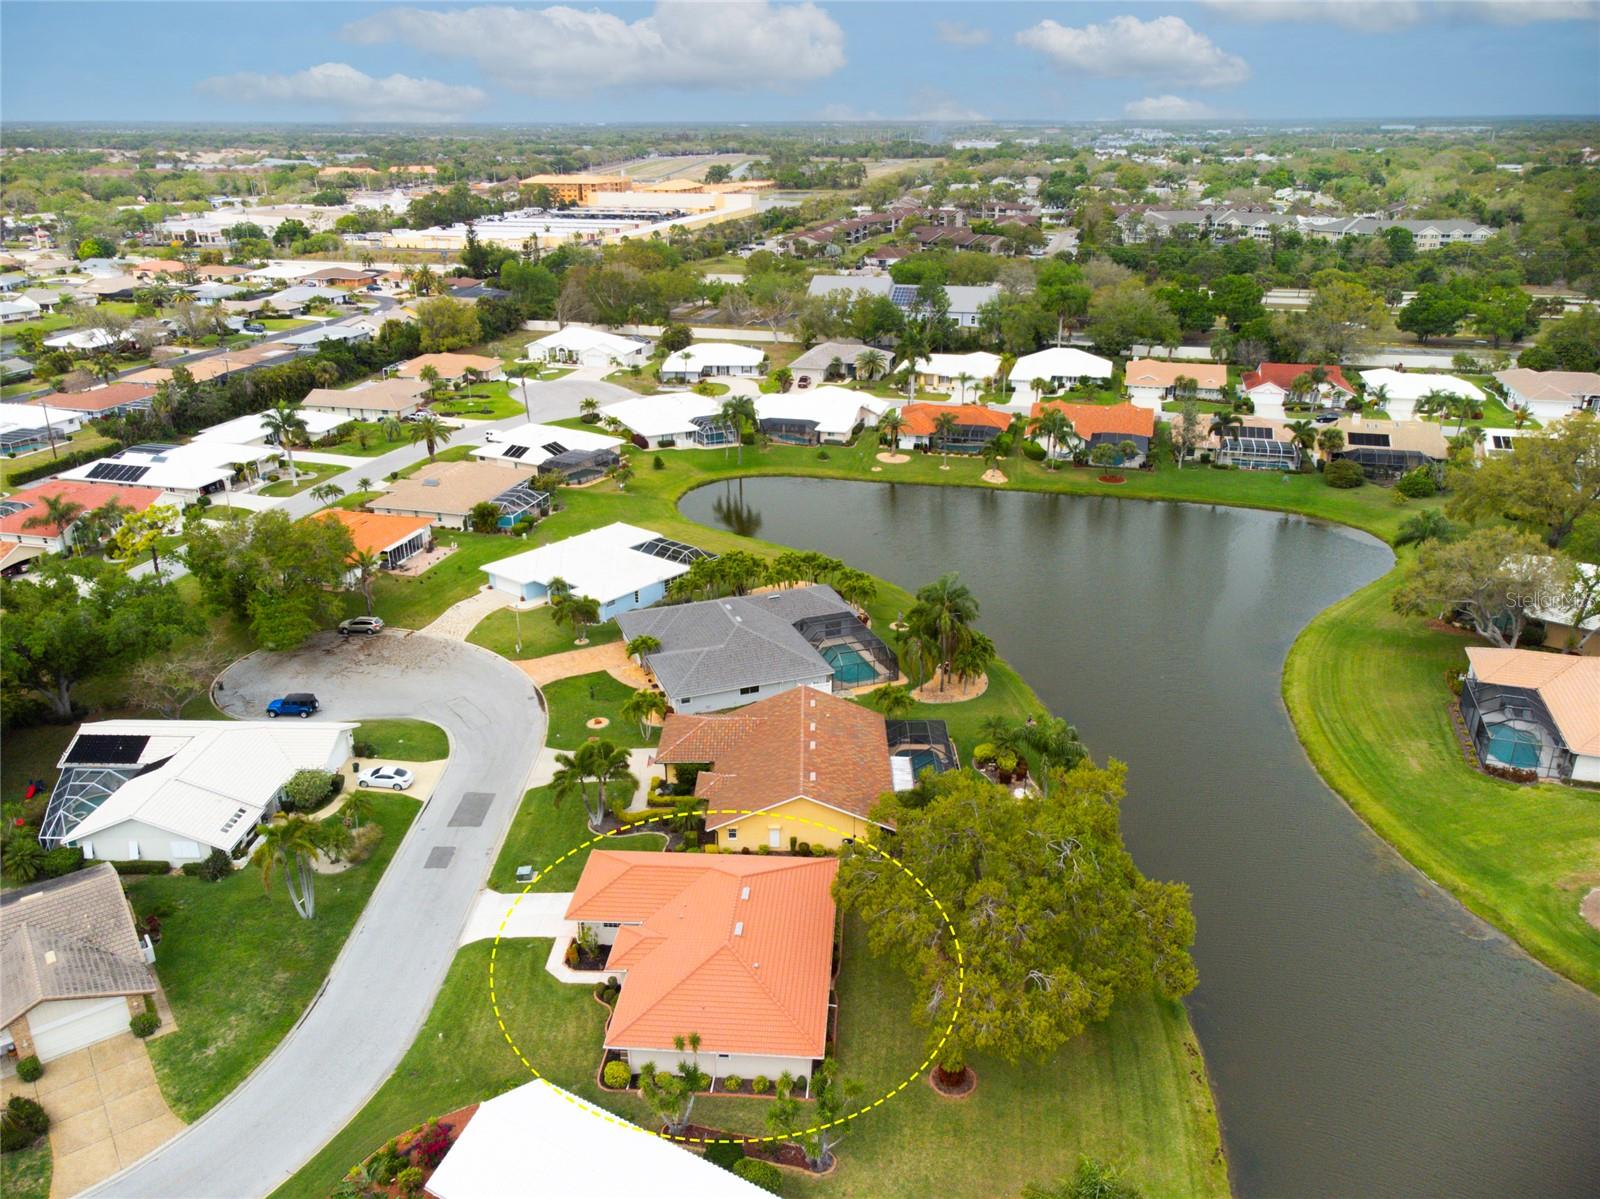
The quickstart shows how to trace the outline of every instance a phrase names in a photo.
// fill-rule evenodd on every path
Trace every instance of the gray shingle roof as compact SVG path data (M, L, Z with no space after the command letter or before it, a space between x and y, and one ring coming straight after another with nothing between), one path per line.
M830 586L818 585L746 597L736 597L633 611L617 617L625 641L644 634L656 637L663 647L646 658L662 688L674 699L724 693L755 685L806 681L831 674L831 666L794 628L794 623L810 616L851 611Z
M0 895L0 975L5 978L4 997L0 1004L0 1026L8 1025L42 1001L155 992L156 980L145 962L126 898L113 866L103 864Z

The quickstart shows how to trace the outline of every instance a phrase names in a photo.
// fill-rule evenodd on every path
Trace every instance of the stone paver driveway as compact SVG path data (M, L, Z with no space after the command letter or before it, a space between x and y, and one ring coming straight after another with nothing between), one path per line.
M179 1132L185 1126L170 1110L161 1095L145 1045L130 1034L124 1034L47 1063L44 1075L33 1085L9 1077L3 1084L3 1096L22 1094L37 1098L51 1118L49 1138L53 1160L51 1199L68 1199L135 1162Z
M637 688L648 685L648 676L627 654L623 642L618 641L601 645L578 648L537 658L514 661L514 665L520 668L539 686L566 678L594 672L605 671L624 684Z

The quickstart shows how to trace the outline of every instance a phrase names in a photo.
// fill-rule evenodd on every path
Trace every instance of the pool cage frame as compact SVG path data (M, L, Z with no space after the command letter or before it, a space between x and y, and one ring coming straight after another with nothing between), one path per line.
M793 627L819 654L826 648L841 646L855 650L876 667L876 678L856 683L846 683L835 675L832 680L833 693L848 692L893 681L899 677L900 671L898 660L892 649L851 612L844 611L809 616L795 622Z
M1531 769L1541 778L1567 780L1571 778L1576 757L1566 744L1548 708L1536 692L1529 689L1488 684L1468 678L1464 679L1460 700L1461 714L1479 760L1484 766L1505 769ZM1518 767L1491 758L1489 752L1491 729L1517 720L1537 727L1549 754L1541 753L1538 767Z
M957 769L959 765L958 754L948 732L947 724L944 720L905 719L885 721L889 751L892 756L902 749L915 748L928 750L940 761L940 773Z
M59 847L81 823L130 780L147 769L138 765L104 766L82 765L64 768L48 800L38 839L47 850Z

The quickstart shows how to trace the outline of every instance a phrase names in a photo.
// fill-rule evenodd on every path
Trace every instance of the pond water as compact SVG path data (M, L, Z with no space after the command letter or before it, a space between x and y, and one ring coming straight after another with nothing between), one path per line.
M1149 876L1186 881L1194 891L1200 985L1188 1003L1215 1085L1236 1189L1243 1197L1544 1197L1600 1195L1600 999L1550 974L1408 867L1327 788L1305 757L1280 698L1281 666L1293 638L1318 611L1389 569L1389 549L1363 534L1283 514L1110 499L794 479L759 479L704 487L683 498L685 516L778 543L823 551L912 590L946 571L957 570L982 603L981 625L1052 710L1075 724L1093 752L1131 763L1123 824L1132 853Z

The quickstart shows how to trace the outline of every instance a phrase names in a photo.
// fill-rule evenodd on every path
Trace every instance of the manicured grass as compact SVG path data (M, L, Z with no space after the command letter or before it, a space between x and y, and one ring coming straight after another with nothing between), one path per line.
M519 613L505 607L492 612L473 629L467 640L506 657L516 659L532 658L582 648L576 645L572 627L556 622L551 608L546 606ZM601 645L620 639L621 634L615 620L587 627L585 635L590 645ZM521 649L517 650L519 622Z
M527 885L516 881L516 869L522 865L532 865L536 872L543 871L572 849L595 835L587 829L584 804L575 798L556 807L549 786L529 790L513 821L489 879L489 888L506 893L520 893ZM582 850L537 876L531 890L539 892L573 891L591 850ZM647 832L612 836L595 846L608 849L647 850L661 849L664 840L660 833ZM631 794L632 788L625 783L610 790L609 795Z
M104 449L108 451L115 443L86 425L70 436L63 434L59 437L56 449L57 458L69 452ZM10 477L13 472L33 467L52 458L51 449L47 446L30 453L11 457L0 457L0 487L11 488Z
M523 414L524 410L521 400L510 397L508 382L496 381L467 388L460 392L453 392L429 405L433 411L440 414L474 420L499 420Z
M638 722L622 717L622 707L633 694L633 690L602 671L559 680L541 687L550 711L547 745L562 750L572 750L594 735L623 747L641 747L654 743L641 738ZM611 725L601 730L590 730L585 723L593 717L608 717Z
M437 462L463 461L470 458L474 445L439 445L432 464L426 457L395 472L398 477L403 478L409 477ZM408 436L403 444L411 444Z
M368 756L405 761L424 762L441 760L449 756L449 742L444 730L428 722L409 719L382 719L362 722L355 735L357 740L369 746Z
M7 803L25 802L42 812L44 805L43 797L24 802L23 794L30 780L41 780L45 786L43 796L47 796L57 777L56 764L68 746L78 726L76 720L61 724L43 724L5 730L0 752L0 799Z
M7 1199L49 1199L53 1161L50 1147L47 1140L32 1149L0 1155L0 1194Z
M250 866L215 884L184 876L145 877L128 881L127 890L137 915L159 914L164 928L155 970L172 1005L179 1029L148 1044L163 1095L176 1114L191 1123L221 1100L250 1073L290 1029L315 994L419 807L414 800L394 794L375 794L375 818L385 832L369 860L338 874L317 876L316 918L305 922L295 915L280 877L264 893L258 871Z
M1307 751L1324 778L1379 833L1424 873L1557 972L1600 992L1600 933L1581 920L1578 906L1585 891L1600 884L1600 792L1551 785L1521 786L1491 779L1467 765L1451 725L1445 672L1466 669L1465 648L1476 639L1393 613L1389 602L1399 575L1394 572L1318 615L1296 641L1287 661L1283 695Z
M421 629L453 604L481 588L489 580L479 567L489 562L518 553L527 548L527 543L502 534L479 534L438 528L435 535L438 545L457 545L456 551L417 577L400 576L385 572L374 583L375 612L390 624L405 628ZM351 616L364 611L360 597L352 594L349 598Z
M269 484L260 490L261 495L273 497L284 497L291 496L318 486L323 481L332 476L343 472L346 468L325 463L307 462L296 459L295 472L299 478L292 480L287 477L277 482Z
M385 437L379 424L375 422L353 422L353 426L347 436L339 441L318 447L318 452L347 456L366 457L376 457L411 444L407 434L393 440Z
M1043 1066L1014 1066L978 1055L972 1061L981 1081L975 1094L962 1102L940 1098L920 1080L850 1125L835 1173L821 1181L786 1176L784 1194L859 1199L919 1199L933 1195L1015 1195L1023 1184L1070 1172L1081 1153L1119 1162L1150 1199L1227 1195L1228 1185L1216 1121L1197 1048L1179 1005L1133 998ZM349 1167L389 1137L423 1120L529 1081L531 1074L516 1058L496 1024L488 993L489 941L461 949L424 1028L392 1078L340 1134L276 1194L277 1199L322 1199ZM605 1015L585 987L559 984L544 969L548 939L503 942L495 954L495 995L507 1028L529 1060L551 1081L625 1118L646 1124L648 1111L636 1096L604 1093L594 1084ZM909 985L891 963L865 955L859 925L847 934L841 985L840 1059L844 1072L873 1098L905 1079L923 1059L923 1033L904 1018L913 1001ZM764 1136L764 1102L703 1097L694 1107L697 1121Z

